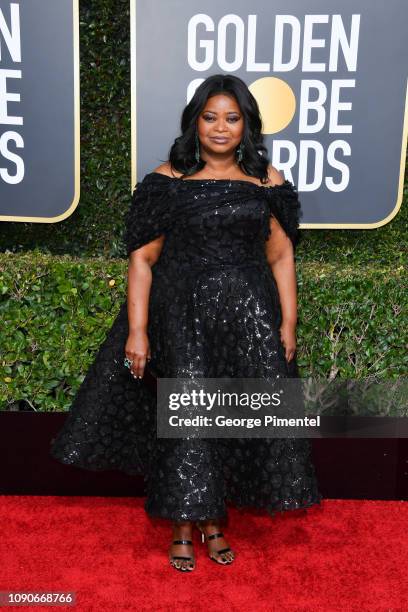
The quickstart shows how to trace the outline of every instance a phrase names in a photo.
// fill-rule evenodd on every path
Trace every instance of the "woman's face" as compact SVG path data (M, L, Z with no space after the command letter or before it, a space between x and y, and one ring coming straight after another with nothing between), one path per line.
M240 143L243 135L244 127L244 120L238 104L235 98L222 94L217 94L207 99L206 103L198 118L197 123L198 136L202 150L206 151L212 154L228 154L233 153L235 149Z

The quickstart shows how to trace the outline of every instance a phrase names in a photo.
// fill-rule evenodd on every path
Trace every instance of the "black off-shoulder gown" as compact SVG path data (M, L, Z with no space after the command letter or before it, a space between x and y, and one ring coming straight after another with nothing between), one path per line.
M177 179L151 171L135 187L127 216L125 239L128 253L164 234L165 238L160 258L153 266L149 305L148 332L151 350L151 364L161 376L172 378L207 377L300 377L296 359L288 363L280 337L281 311L277 285L265 256L265 241L270 239L269 219L274 215L296 248L301 207L295 186L288 181L273 187L263 187L247 180L209 179ZM51 455L60 462L91 470L117 469L132 475L144 475L146 497L145 510L150 516L178 520L194 520L226 517L226 501L236 506L264 509L272 515L277 511L309 507L321 500L311 454L311 440L286 438L206 439L199 438L179 439L156 438L156 396L143 380L134 379L123 363L128 332L127 301L125 301L78 390L64 425L51 442Z

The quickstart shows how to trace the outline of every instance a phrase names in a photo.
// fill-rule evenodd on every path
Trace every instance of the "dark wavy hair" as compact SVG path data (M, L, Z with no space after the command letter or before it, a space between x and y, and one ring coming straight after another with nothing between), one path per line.
M244 118L244 128L242 140L242 159L239 165L243 172L250 176L258 177L263 183L268 181L268 167L269 161L262 133L262 122L257 101L251 93L244 81L233 75L216 74L206 78L197 88L189 103L184 108L181 119L181 135L176 138L170 149L168 160L172 168L183 173L183 176L190 176L205 167L206 163L202 158L198 163L195 158L195 139L197 120L208 99L214 95L221 94L232 96L237 101Z

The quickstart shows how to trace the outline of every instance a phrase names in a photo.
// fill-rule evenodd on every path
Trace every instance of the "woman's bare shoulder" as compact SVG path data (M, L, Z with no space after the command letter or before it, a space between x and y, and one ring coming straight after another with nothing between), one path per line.
M170 162L167 161L156 167L153 171L153 172L161 174L163 174L172 178L179 178L183 174L172 169Z

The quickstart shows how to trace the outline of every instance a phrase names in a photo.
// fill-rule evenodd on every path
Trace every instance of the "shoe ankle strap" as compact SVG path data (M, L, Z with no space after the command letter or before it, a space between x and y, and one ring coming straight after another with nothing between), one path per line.
M180 544L191 545L192 543L192 541L190 540L175 540L174 539L173 544Z
M210 535L207 535L206 538L208 540L214 539L222 537L224 537L224 534L220 532L215 533Z

